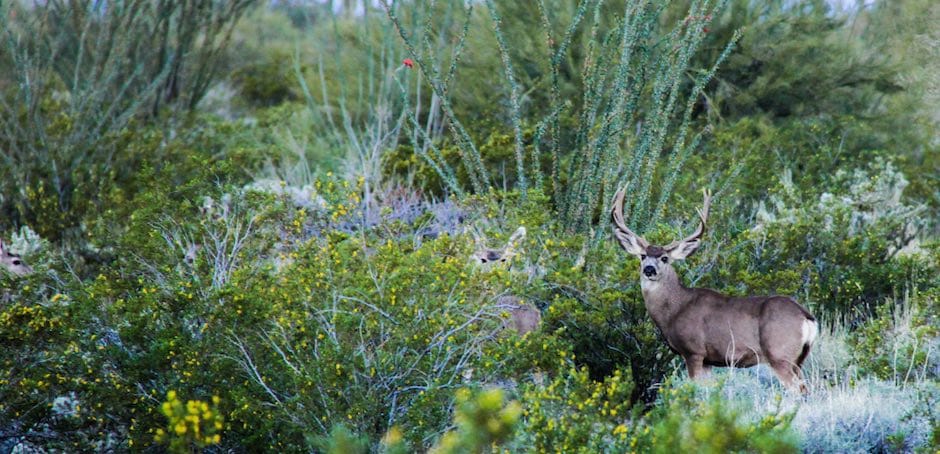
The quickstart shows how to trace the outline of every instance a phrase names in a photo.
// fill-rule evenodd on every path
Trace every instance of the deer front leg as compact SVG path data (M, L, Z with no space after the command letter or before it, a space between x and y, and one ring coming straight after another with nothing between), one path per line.
M684 357L689 375L689 377L694 380L699 380L708 376L710 372L711 367L704 364L704 355L697 355L691 354Z

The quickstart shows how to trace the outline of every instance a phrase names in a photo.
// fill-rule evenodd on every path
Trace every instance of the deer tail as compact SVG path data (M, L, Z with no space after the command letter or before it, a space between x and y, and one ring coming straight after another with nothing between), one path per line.
M796 362L797 366L800 367L808 355L810 350L818 335L818 322L815 320L807 319L803 321L801 328L802 335L801 339L802 343L802 350L799 357Z

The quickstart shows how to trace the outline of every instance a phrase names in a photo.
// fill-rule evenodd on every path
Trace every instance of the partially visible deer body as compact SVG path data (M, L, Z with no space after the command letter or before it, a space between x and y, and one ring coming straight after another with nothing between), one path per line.
M0 242L0 265L8 272L17 276L23 276L32 273L33 269L23 261L19 255L11 253L1 239Z
M505 327L514 329L520 336L537 329L541 322L541 311L532 304L524 303L521 298L510 295L506 295L497 298L497 307L508 311L510 318L505 322ZM481 268L488 269L494 266L510 266L512 257L516 254L515 247L525 238L526 232L525 227L519 227L502 249L487 249L479 237L476 238L477 248L471 259Z
M647 310L671 348L684 358L690 377L696 379L708 374L712 367L749 367L762 363L768 364L782 383L789 388L807 392L802 377L801 366L808 355L818 332L818 325L814 317L791 297L781 296L730 297L710 289L683 287L670 262L685 259L698 248L706 225L711 195L705 190L703 208L699 211L700 225L691 236L663 247L652 245L627 227L623 217L624 189L617 193L611 214L615 236L626 252L640 258L641 288Z

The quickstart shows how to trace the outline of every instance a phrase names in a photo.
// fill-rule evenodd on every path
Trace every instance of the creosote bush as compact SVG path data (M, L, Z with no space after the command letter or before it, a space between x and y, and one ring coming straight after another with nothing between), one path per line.
M650 426L644 428L637 444L646 446L638 451L665 453L694 451L708 453L741 452L798 453L797 438L790 428L793 415L781 411L779 407L763 416L759 421L749 421L742 417L742 412L720 392L721 384L715 390L700 390L693 384L681 384L673 386L667 385L660 394L660 400L649 416ZM711 395L702 396L703 392Z
M224 418L219 412L218 407L220 400L217 395L212 397L212 404L199 400L189 400L184 404L178 397L176 391L172 390L167 392L166 400L161 406L161 412L168 420L167 429L156 429L155 441L162 444L167 444L170 452L190 452L195 448L203 448L220 443L221 438L220 434L224 426Z
M454 419L455 429L444 434L439 441L429 452L437 454L449 454L469 452L486 452L510 439L522 413L522 409L518 401L504 402L504 392L499 388L491 388L472 395L469 390L461 389L456 392L456 405Z

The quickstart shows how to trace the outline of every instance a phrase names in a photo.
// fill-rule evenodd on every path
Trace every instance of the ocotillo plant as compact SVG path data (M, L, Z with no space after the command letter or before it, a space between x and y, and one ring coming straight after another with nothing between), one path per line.
M541 27L545 38L550 95L547 113L526 115L524 93L541 87L523 87L518 79L509 42L504 35L500 7L494 0L485 2L504 72L502 81L509 87L509 116L514 138L516 188L524 193L533 188L550 192L561 220L573 231L589 228L599 208L617 187L625 186L635 199L627 214L630 221L654 222L663 210L685 159L700 142L706 129L693 132L692 111L719 64L725 59L738 37L736 33L710 69L691 68L690 61L708 31L706 26L722 9L726 1L692 0L684 19L665 31L659 22L668 0L627 1L619 8L604 0L582 0L567 24L553 23L548 0L538 0ZM468 31L466 23L457 38L458 45L444 74L429 43L436 30L430 14L424 16L424 25L411 33L399 14L402 6L382 0L388 18L396 28L410 57L439 101L474 192L487 191L491 182L477 146L455 113L447 93L460 59L460 49ZM572 103L560 88L561 71L578 73L579 95ZM445 182L453 182L454 171L443 159L429 154L422 156ZM573 132L561 130L561 116L568 113L576 120ZM549 180L540 164L545 153L550 157ZM527 124L535 133L528 139L523 132ZM575 42L582 43L576 58L572 50ZM465 7L469 24L473 5Z

